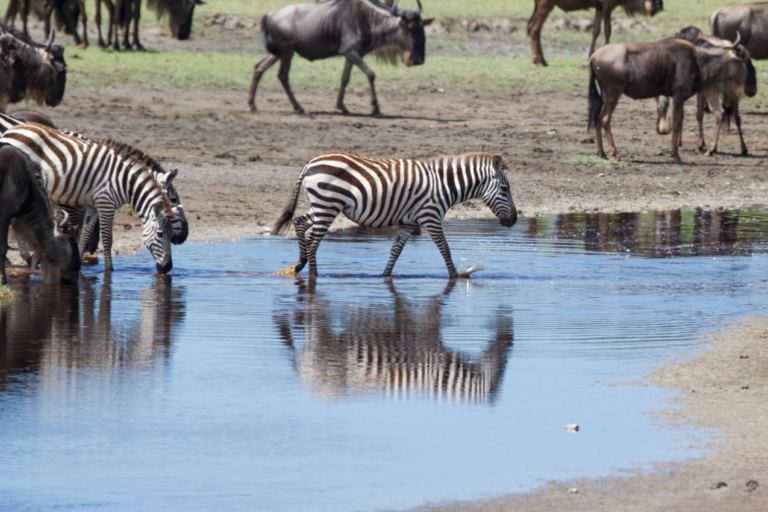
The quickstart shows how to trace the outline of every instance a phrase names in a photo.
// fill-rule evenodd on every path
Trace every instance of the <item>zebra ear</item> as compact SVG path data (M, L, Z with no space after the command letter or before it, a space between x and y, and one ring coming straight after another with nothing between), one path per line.
M501 156L497 154L493 156L492 164L494 169L497 171L495 178L498 179L500 178L502 173L503 173L502 164L503 164L503 160Z
M177 176L178 172L178 168L175 168L170 170L167 174L166 185L170 185L173 179Z

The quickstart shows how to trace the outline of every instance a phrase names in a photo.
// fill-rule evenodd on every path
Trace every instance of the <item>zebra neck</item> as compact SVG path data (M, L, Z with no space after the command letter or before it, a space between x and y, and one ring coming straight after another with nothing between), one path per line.
M485 191L488 180L491 176L484 163L476 160L473 156L465 155L439 157L431 162L433 170L439 178L441 193L446 209L472 199L481 198Z

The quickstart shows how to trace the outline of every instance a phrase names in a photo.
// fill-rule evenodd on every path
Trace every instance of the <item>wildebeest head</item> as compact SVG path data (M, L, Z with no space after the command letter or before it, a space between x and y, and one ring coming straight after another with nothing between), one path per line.
M23 60L16 50L16 40L11 34L5 34L0 37L0 63L6 71L10 71L12 78L9 83L3 83L4 88L9 86L8 95L9 100L14 103L19 102L25 98L27 83L26 72Z
M425 39L424 27L430 24L435 19L421 19L421 12L422 7L420 1L418 0L419 9L407 9L400 11L397 10L397 1L395 1L391 9L392 13L400 18L401 34L401 48L403 48L403 62L408 66L425 64Z
M511 227L517 222L517 211L511 195L509 183L504 170L507 166L503 158L499 155L494 155L492 161L492 165L495 172L488 182L487 187L483 195L483 199L486 204L500 220L501 225L505 227Z
M54 71L53 86L50 93L45 100L46 105L53 107L57 106L62 100L64 95L66 83L66 64L63 57L64 51L64 46L58 43L53 44L54 32L52 31L48 42L45 47L46 56L45 57L46 65Z
M741 36L737 30L737 36L735 41L731 44L723 47L728 53L732 62L743 66L738 73L740 74L746 71L746 80L741 74L744 86L744 94L749 97L754 97L757 91L756 72L749 53L747 49L740 44Z
M77 284L81 267L76 234L74 228L68 223L68 215L65 211L62 219L55 218L54 239L59 249L55 255L51 254L44 255L40 263L41 272L44 282L48 283Z
M169 15L169 27L171 31L172 37L182 40L188 39L191 32L194 8L198 5L203 5L206 3L201 0L149 0L147 3L149 7L153 9L159 19L167 12Z

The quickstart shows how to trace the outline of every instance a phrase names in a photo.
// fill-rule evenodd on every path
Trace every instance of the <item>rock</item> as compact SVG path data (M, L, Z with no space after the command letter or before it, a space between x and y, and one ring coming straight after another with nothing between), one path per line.
M216 154L214 158L227 159L235 159L236 161L236 157L230 153L228 152L224 152L222 153Z
M752 491L756 490L758 488L759 484L758 482L754 480L749 480L751 481L746 482L747 491L751 492Z
M715 490L723 487L727 487L727 483L720 481L721 482L717 482L711 485L710 489L713 490Z
M578 432L580 428L579 428L578 424L569 424L565 426L566 431L571 432Z
M568 489L568 493L574 494L578 493L578 489L577 487L573 487Z
M593 144L596 142L595 141L594 137L590 136L589 136L582 138L579 142L583 144Z
M256 162L261 160L261 157L258 155L254 155L256 156L250 156L248 159L249 162Z

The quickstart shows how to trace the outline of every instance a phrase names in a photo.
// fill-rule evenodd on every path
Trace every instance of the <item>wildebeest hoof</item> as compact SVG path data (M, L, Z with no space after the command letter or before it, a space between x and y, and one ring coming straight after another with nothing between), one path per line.
M342 105L338 105L337 104L336 109L340 111L340 113L344 115L348 115L349 113L349 111Z
M145 49L140 43L136 42L133 47L135 51L145 51Z
M705 156L707 157L711 157L716 151L709 150L705 152Z
M247 110L249 112L256 112L257 110L255 104L249 102Z
M80 49L86 49L88 46L89 45L85 42L83 42L78 45L79 50Z
M298 115L308 115L308 113L307 111L303 109L298 109L300 110L295 110L294 113Z
M743 156L747 156L748 154L748 153L747 149L743 149L741 152L742 157Z

